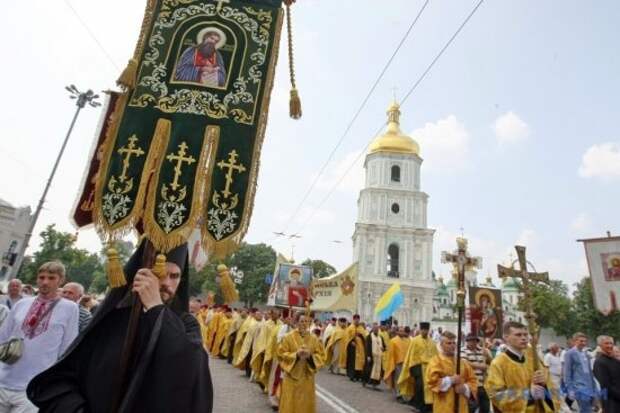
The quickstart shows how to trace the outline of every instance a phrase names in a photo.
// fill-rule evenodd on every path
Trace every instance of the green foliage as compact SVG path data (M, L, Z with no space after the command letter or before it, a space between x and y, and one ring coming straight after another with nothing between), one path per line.
M265 276L273 272L276 260L276 252L272 247L265 244L248 244L244 243L237 252L230 257L228 264L230 268L235 267L239 270L243 271L244 277L242 283L237 286L241 300L245 305L250 307L257 303L266 303L269 287L265 282Z
M24 263L18 276L25 283L36 285L37 269L46 262L51 261L60 261L66 266L66 276L67 280L77 282L83 285L86 290L88 290L94 278L103 272L103 268L102 263L98 255L76 247L76 239L73 234L61 232L56 230L54 225L49 225L41 234L42 240L38 251L34 253L32 257Z
M304 261L301 265L308 266L312 267L313 269L314 276L318 278L323 278L331 275L337 272L335 268L327 262L320 260L313 260L309 258Z
M534 311L537 317L537 321L540 326L552 328L557 334L568 337L574 333L576 328L576 324L571 300L568 296L568 286L561 281L557 280L551 280L550 285L540 284L536 284L532 286ZM521 311L525 311L521 302L519 306Z
M595 308L593 300L591 277L586 277L577 284L573 299L574 313L576 320L576 329L572 332L580 331L586 334L591 338L595 338L599 335L609 335L616 338L620 337L620 312L616 312L612 315L606 316L602 314Z

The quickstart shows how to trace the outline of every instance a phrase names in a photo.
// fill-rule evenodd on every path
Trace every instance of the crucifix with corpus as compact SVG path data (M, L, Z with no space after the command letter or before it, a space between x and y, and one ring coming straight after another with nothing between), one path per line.
M478 257L471 257L467 249L468 241L463 237L458 237L456 241L458 249L452 253L443 251L441 258L442 263L448 263L453 265L455 274L457 278L457 302L458 316L457 345L456 354L457 358L456 363L456 374L460 374L460 366L462 339L463 341L462 332L463 317L465 306L465 272L473 270L475 268L482 269L482 258ZM459 403L455 403L455 412L458 413Z
M526 258L526 247L522 246L515 246L517 253L517 260L512 263L510 268L498 264L498 276L503 279L510 277L518 279L520 286L520 291L523 296L521 300L523 304L529 332L531 336L531 343L533 350L533 363L535 371L539 369L540 363L537 349L539 332L539 327L536 322L536 317L533 306L533 295L532 286L537 283L542 283L549 284L549 276L548 272L536 273L538 272L528 272L527 267L528 262ZM519 261L519 269L514 268L514 262Z

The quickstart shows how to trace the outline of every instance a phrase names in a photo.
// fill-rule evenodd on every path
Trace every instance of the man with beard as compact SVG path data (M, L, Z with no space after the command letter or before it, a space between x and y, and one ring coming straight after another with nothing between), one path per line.
M193 46L185 50L181 56L175 72L175 80L197 83L211 87L224 87L226 80L226 71L223 58L221 54L218 50L226 41L226 36L221 30L214 28L209 28L202 32L199 36L201 42L198 46Z
M340 367L346 369L347 375L351 381L362 381L365 358L365 339L367 332L360 322L360 316L356 313L353 317L353 323L346 329L345 336L345 347L346 351L345 356L345 362L343 366L341 357L341 362Z
M188 311L188 256L186 244L167 253L166 275L159 280L150 269L142 267L147 241L143 241L125 267L128 282L126 286L115 288L108 294L84 332L78 337L57 364L34 378L27 387L28 397L44 413L108 413L112 411L120 413L212 412L212 385L208 364L208 356L202 345L200 329L197 321ZM136 335L125 375L121 375L121 360L124 354L127 328L132 311L132 302L139 300L142 304Z

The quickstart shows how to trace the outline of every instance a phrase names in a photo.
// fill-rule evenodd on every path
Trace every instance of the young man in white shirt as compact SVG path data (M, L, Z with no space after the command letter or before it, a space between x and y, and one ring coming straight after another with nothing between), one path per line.
M28 413L38 411L26 396L26 387L31 379L54 364L75 338L78 333L79 310L77 304L59 297L59 288L65 277L65 268L61 262L48 262L39 268L37 276L38 295L34 297L26 297L17 302L0 328L0 344L14 337L23 339L23 355L13 364L0 363L0 413Z

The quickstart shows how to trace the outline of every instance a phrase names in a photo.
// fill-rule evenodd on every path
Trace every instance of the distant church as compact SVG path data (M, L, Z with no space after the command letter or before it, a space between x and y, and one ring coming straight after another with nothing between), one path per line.
M404 134L400 128L400 106L394 101L387 110L388 121L387 130L373 141L365 158L365 184L358 198L358 215L353 236L353 259L359 263L359 281L358 312L364 320L375 320L374 307L383 293L395 282L399 282L405 299L403 305L394 315L401 325L414 325L432 319L435 284L432 274L433 239L435 230L427 228L427 206L429 196L421 190L421 166L420 147L413 138Z

